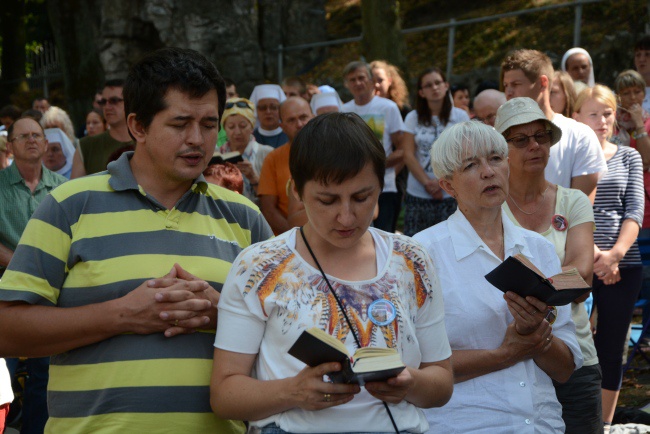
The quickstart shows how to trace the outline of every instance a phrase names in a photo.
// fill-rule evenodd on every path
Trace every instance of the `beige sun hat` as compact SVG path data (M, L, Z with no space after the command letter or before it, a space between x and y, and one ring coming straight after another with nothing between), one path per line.
M510 100L505 103L498 109L494 127L498 132L502 134L510 128L514 126L526 124L539 120L547 123L550 127L552 132L551 145L555 144L562 138L562 132L560 128L552 122L548 120L540 108L537 102L530 98L526 97L518 97Z

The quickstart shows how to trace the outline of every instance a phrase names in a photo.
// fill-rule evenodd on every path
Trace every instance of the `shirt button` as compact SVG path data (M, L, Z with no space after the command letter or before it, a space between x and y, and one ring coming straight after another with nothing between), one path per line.
M526 383L525 382L521 382L518 384L522 387L525 387L526 385Z
M526 419L525 422L527 425L530 425L531 423L530 419Z

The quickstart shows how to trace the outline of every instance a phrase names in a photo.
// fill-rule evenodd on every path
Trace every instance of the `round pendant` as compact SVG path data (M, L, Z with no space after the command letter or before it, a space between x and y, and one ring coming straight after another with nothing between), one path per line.
M367 311L368 316L372 322L376 325L380 326L384 326L389 324L395 320L397 314L395 305L391 301L384 299L379 299L374 301L368 306Z

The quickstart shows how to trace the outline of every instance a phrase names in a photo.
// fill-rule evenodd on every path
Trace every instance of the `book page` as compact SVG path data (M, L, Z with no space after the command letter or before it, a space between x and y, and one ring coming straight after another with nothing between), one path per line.
M542 272L526 257L522 254L520 253L515 255L512 257L516 259L540 276L544 278L546 278Z
M590 286L584 280L580 275L576 268L572 268L554 276L549 279L554 287L558 290L568 289L573 288L589 288Z
M394 349L392 353L382 352L384 351L376 352L371 356L362 356L354 360L353 371L357 373L380 371L403 367L404 365L399 354ZM384 350L379 348L373 348L376 350ZM355 355L359 352L357 351Z

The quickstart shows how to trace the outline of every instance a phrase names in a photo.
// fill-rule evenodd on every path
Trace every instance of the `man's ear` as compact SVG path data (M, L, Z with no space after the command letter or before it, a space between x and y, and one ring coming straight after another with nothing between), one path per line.
M549 79L546 75L541 75L539 78L540 83L542 90L544 90L549 87L550 80Z
M135 113L130 113L127 118L127 125L130 132L134 137L136 142L144 142L146 135L146 130L144 126L141 122L137 120Z

